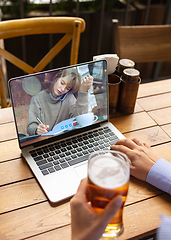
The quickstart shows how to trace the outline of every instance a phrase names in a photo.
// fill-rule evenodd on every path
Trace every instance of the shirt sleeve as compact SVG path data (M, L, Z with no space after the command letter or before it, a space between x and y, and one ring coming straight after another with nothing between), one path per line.
M162 158L160 158L152 167L149 172L147 176L146 181L147 182L156 187L170 194L171 196L171 163Z
M161 221L160 226L157 231L156 238L156 240L170 240L171 238L171 218L167 216L163 215L161 215Z

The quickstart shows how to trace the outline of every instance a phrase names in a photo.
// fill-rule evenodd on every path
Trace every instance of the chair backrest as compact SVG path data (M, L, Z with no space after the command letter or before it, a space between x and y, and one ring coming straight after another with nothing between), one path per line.
M119 58L124 58L133 60L135 63L152 62L156 62L171 61L171 25L149 25L143 26L145 25L137 26L118 26L118 19L113 19L114 41L114 51L118 54Z
M70 58L70 65L77 64L78 55L80 39L80 35L85 29L85 22L82 18L72 17L38 17L36 18L23 19L4 21L0 22L0 39L6 39L20 36L40 34L46 34L59 33L64 35L56 44L40 61L35 67L33 67L23 61L6 50L0 47L0 55L13 64L24 71L29 74L43 70L52 59L72 40ZM7 100L2 70L0 68L0 87L1 107L7 107Z

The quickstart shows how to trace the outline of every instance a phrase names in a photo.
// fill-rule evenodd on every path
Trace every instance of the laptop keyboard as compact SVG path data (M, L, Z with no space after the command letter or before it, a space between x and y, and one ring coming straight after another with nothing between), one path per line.
M34 150L30 151L31 156L33 157L36 163L41 171L43 175L47 175L51 173L55 172L82 162L87 160L90 153L98 150L105 149L109 148L109 146L113 145L119 140L117 136L113 133L109 127L102 127L95 130L89 131L88 133L84 133L74 137L41 147Z

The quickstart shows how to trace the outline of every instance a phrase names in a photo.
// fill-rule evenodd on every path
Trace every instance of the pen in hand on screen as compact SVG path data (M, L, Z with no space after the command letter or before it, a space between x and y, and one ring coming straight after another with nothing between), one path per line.
M49 127L42 122L37 116L36 118L40 124L47 126L46 127L47 132L49 128Z
M35 118L37 119L39 123L44 125L42 121L37 117Z

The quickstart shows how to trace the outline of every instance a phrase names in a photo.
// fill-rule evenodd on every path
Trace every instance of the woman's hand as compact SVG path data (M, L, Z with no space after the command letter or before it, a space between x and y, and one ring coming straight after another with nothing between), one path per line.
M49 128L49 125L39 124L37 128L37 134L40 135L47 133Z
M123 203L122 198L121 196L117 196L109 203L107 205L102 213L95 213L93 209L91 207L90 202L87 202L86 194L87 184L87 179L83 179L81 182L76 194L71 200L70 202L71 212L71 223L72 239L87 240L98 240L102 235L107 225L115 214L116 214L119 209Z
M123 139L118 141L115 145L110 147L112 150L116 150L122 152L126 154L130 160L132 164L131 166L130 164L130 173L135 177L141 180L145 181L148 173L151 168L155 162L159 159L153 152L151 148L148 144L144 143L139 140L135 138L131 140L129 139Z
M90 75L86 75L88 76L84 78L82 83L80 87L80 92L87 92L91 87L93 83L93 77Z

